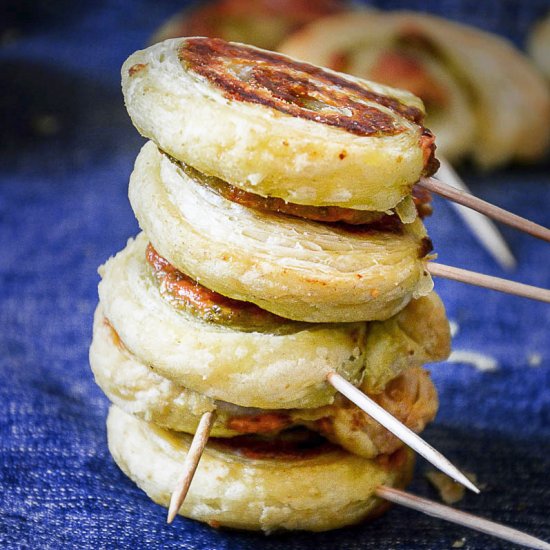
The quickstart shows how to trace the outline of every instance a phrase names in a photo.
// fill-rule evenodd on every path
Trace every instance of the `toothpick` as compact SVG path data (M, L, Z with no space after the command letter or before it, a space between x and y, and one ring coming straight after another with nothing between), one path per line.
M459 268L453 266L449 266L433 262L427 263L427 269L432 275L486 288L535 300L550 303L550 290L483 274Z
M464 526L489 535L534 549L550 550L550 544L537 538L517 530L465 512L460 511L448 506L393 488L385 486L379 486L375 492L379 497L392 502L418 511L433 517Z
M417 434L411 430L353 385L335 372L331 371L327 376L327 381L341 393L366 413L391 432L403 442L422 456L432 464L456 481L476 493L480 492L478 488L447 459L440 453L426 442Z
M496 220L541 239L550 242L550 230L542 226L531 221L511 213L503 209L485 201L467 192L461 191L434 178L423 178L419 181L418 185L436 194L468 207Z
M203 413L183 465L183 472L176 485L171 497L167 519L168 525L172 522L179 511L186 497L194 475L204 449L207 443L211 429L215 419L215 411Z
M505 270L513 270L517 264L515 259L507 243L494 222L483 214L477 211L452 201L451 204L462 218L474 235L482 245ZM469 188L447 160L439 156L440 167L436 175L437 178L449 185L465 192L471 193Z

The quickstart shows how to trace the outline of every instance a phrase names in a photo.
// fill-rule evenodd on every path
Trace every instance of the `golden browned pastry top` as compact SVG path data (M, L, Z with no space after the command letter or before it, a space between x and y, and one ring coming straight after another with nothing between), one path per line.
M286 114L338 127L358 135L374 135L379 134L394 135L405 130L398 119L364 101L375 102L418 124L423 121L423 112L414 106L406 105L395 98L368 90L358 84L339 75L319 67L293 60L275 53L250 48L243 45L207 38L188 38L179 49L179 58L186 68L206 78L222 90L225 96L231 99L266 105Z

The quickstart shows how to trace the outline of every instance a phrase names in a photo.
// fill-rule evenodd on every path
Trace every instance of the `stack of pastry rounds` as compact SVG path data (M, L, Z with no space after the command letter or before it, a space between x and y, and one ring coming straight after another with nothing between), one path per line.
M493 168L511 161L536 161L547 153L550 140L550 94L546 82L527 57L505 39L478 29L431 15L404 11L389 12L369 10L362 12L348 12L320 19L291 35L279 47L280 51L298 58L362 77L405 88L420 96L427 105L429 127L437 134L439 151L453 162L468 156L483 168ZM537 57L539 39L543 34L542 29L532 43L532 50Z
M400 441L339 394L325 379L334 371L358 387L413 430L421 431L437 412L437 394L423 364L444 359L449 353L449 330L445 312L424 267L432 247L417 212L425 212L425 197L410 195L414 182L435 169L433 136L422 126L423 106L414 96L247 46L202 38L167 41L132 55L123 67L123 86L127 107L137 128L150 139L138 156L130 182L130 201L143 231L100 269L99 304L95 315L90 360L96 380L113 404L108 423L109 448L118 465L156 502L167 505L193 434L204 412L216 411L211 436L181 514L213 525L270 531L281 529L325 530L359 522L382 508L373 491L380 484L403 486L410 477L413 458Z

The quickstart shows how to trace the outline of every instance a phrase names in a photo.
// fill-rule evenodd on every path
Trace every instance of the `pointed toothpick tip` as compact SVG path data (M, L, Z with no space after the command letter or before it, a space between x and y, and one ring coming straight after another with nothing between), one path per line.
M177 514L178 510L175 505L176 501L175 497L175 493L171 496L170 505L168 513L166 522L167 524L171 524L175 518Z
M381 485L375 491L377 496L391 502L420 512L433 517L469 528L497 538L538 550L550 550L550 544L538 538L507 526L456 509L415 495L398 489Z
M178 513L188 493L192 480L209 437L210 432L215 420L215 411L203 413L185 459L182 470L182 474L178 480L175 488L171 496L167 517L167 524L171 524Z
M463 479L460 483L476 494L480 494L480 490L469 478L462 474L463 475Z
M480 490L456 467L452 463L417 434L411 430L353 385L335 372L331 371L327 375L327 380L332 386L397 437L412 449L422 456L438 469L473 492L479 494Z

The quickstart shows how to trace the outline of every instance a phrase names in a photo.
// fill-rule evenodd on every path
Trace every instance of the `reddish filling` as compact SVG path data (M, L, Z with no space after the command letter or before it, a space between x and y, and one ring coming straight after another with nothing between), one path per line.
M301 460L314 458L330 452L341 450L339 446L329 442L320 435L302 427L288 430L274 436L244 435L231 438L211 438L209 443L223 451L226 450L247 458L257 460ZM408 456L406 447L402 447L392 453L380 455L375 459L379 466L389 471L403 468L407 461Z
M333 224L337 227L349 232L367 235L382 231L402 234L403 225L398 216L375 211L364 211L334 206L321 207L288 203L282 199L274 197L263 197L243 190L218 180L213 183L212 178L207 184L225 198L231 201L253 209L275 212L329 224ZM420 218L424 218L432 214L431 197L430 192L418 186L414 186L412 193L413 200Z
M110 322L105 316L103 320L104 325L109 329L111 338L116 347L126 352L126 348L119 335Z
M210 181L209 186L217 191L220 195L229 200L247 207L267 211L275 212L321 222L341 222L356 225L376 222L388 216L382 212L363 211L333 206L322 207L289 203L278 197L265 197L246 191L217 179L215 183Z
M421 259L425 257L431 252L433 251L433 244L430 238L428 237L424 237L421 242L421 245L418 250L418 258Z
M403 446L394 452L390 454L382 454L378 455L375 459L379 466L389 471L402 468L406 464L408 456L407 455L407 448Z
M256 435L246 435L229 438L211 438L210 442L214 442L215 446L221 447L222 450L226 449L250 459L267 460L271 459L288 460L300 460L312 458L340 448L311 431L303 428L296 428L279 434L275 437L264 437Z
M230 418L227 422L226 427L237 432L244 434L263 433L278 432L288 427L292 424L292 420L289 414L277 412L267 412L252 416L235 416Z
M338 223L364 226L373 224L372 229L396 231L401 226L397 216L375 211L365 211L335 206L314 206L289 203L278 197L264 197L241 189L213 176L208 176L181 162L163 153L192 179L213 190L226 199L246 207L264 211L270 211L325 223ZM426 190L418 186L413 186L412 195L418 214L422 218L431 215L431 194Z
M350 52L344 51L339 51L332 53L329 59L328 67L336 71L341 72L348 72L350 64Z
M132 77L147 68L147 64L146 64L138 63L140 64L135 64L131 66L128 70L128 73L130 77Z
M368 75L374 80L392 86L408 90L422 99L425 103L429 111L433 108L441 108L446 106L448 102L448 90L429 74L421 60L399 48L382 53Z
M162 294L166 296L174 306L188 311L206 321L225 325L255 328L266 328L280 325L289 321L264 310L252 303L232 299L224 296L203 286L171 265L167 260L158 254L150 243L146 250L146 259L152 270L154 276L159 283Z
M435 141L435 137L430 130L424 128L420 139L420 143L423 153L424 168L423 173L424 176L430 176L436 173L440 165L439 161L435 157L435 152L436 148Z
M433 211L432 204L432 197L430 192L424 188L417 185L415 185L412 190L412 197L418 213L419 217L423 219L431 215Z

